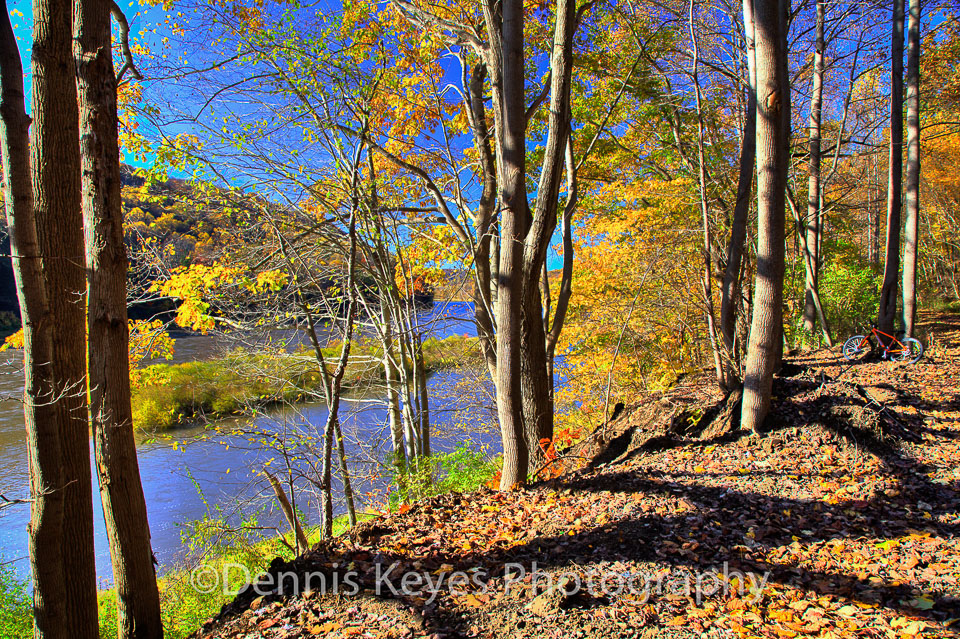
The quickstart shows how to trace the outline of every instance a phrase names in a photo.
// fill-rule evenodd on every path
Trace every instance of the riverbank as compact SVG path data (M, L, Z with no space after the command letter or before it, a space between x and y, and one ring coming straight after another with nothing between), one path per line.
M290 532L264 538L257 535L252 539L240 534L222 534L231 529L221 520L204 520L193 525L184 541L195 549L194 559L174 568L158 579L164 628L167 639L180 639L190 636L198 627L218 613L247 582L278 560L289 561L295 557L293 536ZM418 496L423 498L457 492L469 492L478 489L499 470L499 460L487 456L486 451L474 449L465 444L452 452L435 454L422 462L422 471L407 481L413 481ZM100 638L107 639L116 638L116 593L112 588L99 591ZM343 515L334 519L333 534L337 537L351 528L348 517ZM304 527L311 547L321 541L319 527ZM358 513L358 524L383 515L379 510ZM18 607L21 618L30 619L25 600L21 596ZM410 508L391 499L390 509L401 512ZM17 639L31 636L25 631L21 634L0 635ZM2 586L0 587L0 602L4 602ZM17 588L17 582L11 580L11 588ZM12 589L11 596L23 591Z
M928 352L915 366L873 359L850 365L835 348L790 357L774 382L775 401L762 435L731 426L709 377L692 380L662 393L646 394L569 453L567 471L551 480L503 493L490 490L431 498L325 541L291 563L273 567L271 574L294 572L302 585L322 574L330 585L348 577L361 588L355 595L306 588L275 592L266 579L238 597L195 635L198 639L303 636L318 627L325 636L406 637L432 636L495 639L574 637L854 637L955 637L960 611L955 579L960 570L960 543L957 538L960 395L960 316L924 314L920 327Z
M311 351L260 353L238 350L211 359L177 364L154 364L138 370L138 382L132 392L134 427L148 431L161 431L204 418L217 418L245 413L254 409L283 402L316 401L322 399L323 378L315 357ZM430 338L423 342L424 363L429 373L478 362L480 354L477 338L453 335L442 339ZM344 389L349 394L355 394L383 381L382 349L376 344L353 344L351 348L351 358L344 377ZM323 349L329 371L333 371L340 349L337 343Z

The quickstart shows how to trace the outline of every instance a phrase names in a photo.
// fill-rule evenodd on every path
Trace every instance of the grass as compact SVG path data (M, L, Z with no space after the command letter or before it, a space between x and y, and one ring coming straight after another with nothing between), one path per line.
M181 639L189 636L207 620L216 615L224 605L233 599L233 593L265 569L275 557L282 557L286 560L293 559L292 553L277 536L252 542L243 542L232 545L218 545L208 549L204 559L194 566L170 571L158 580L161 605L161 613L166 639ZM116 593L112 588L98 592L100 635L101 639L113 639L117 636L116 619ZM200 592L191 579L191 573L215 580L207 583L216 585L211 592ZM340 534L350 527L345 515L334 520L334 535ZM306 532L311 545L319 540L319 529L311 529ZM373 514L360 514L360 520L372 518Z
M0 565L0 637L15 639L26 639L33 636L32 619L32 605L31 598L28 592L28 584L20 580L12 568L8 565Z
M177 364L159 364L148 366L138 371L138 381L132 396L134 426L147 430L165 430L200 416L218 417L241 413L249 407L281 402L303 401L322 391L322 376L318 365L311 352L256 354L240 350L210 360ZM476 337L451 336L442 340L431 338L423 342L424 361L429 372L454 367L479 357ZM357 389L382 381L381 350L377 345L359 344L351 347L351 360L345 373L344 383L347 389ZM323 350L331 371L339 354L339 345L331 345Z
M420 460L417 469L409 469L400 482L395 474L393 484L404 487L391 495L391 506L397 506L405 494L411 499L419 499L451 492L468 492L478 489L500 470L500 460L488 457L484 451L474 449L469 443L463 443L455 450L449 453L436 454Z

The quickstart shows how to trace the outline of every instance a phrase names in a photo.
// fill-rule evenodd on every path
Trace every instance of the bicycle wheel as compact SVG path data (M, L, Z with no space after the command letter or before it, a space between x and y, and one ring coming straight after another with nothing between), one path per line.
M922 357L924 350L921 342L913 338L906 338L900 341L904 345L900 351L895 353L891 352L891 359L900 362L907 362L911 364L915 363Z
M855 361L862 358L872 349L872 345L864 335L856 335L849 338L844 344L842 348L843 357L849 361Z

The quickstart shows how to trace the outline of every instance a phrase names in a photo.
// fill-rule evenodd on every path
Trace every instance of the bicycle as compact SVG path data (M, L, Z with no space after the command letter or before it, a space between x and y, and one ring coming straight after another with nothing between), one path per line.
M900 362L916 363L923 356L924 348L921 342L913 338L904 338L901 333L899 338L881 331L873 323L869 335L856 335L849 338L842 347L842 355L849 361L856 361L863 358L867 354L874 351L875 346L871 338L875 337L882 348L882 355L884 359ZM888 340L886 344L884 337Z

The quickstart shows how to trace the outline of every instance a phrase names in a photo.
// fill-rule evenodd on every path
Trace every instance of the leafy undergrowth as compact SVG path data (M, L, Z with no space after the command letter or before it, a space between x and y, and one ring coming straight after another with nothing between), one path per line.
M776 403L764 436L742 434L652 437L638 445L631 444L598 466L576 470L520 491L441 495L361 525L345 535L317 544L310 553L290 563L276 561L261 580L259 593L250 585L217 617L197 632L196 637L717 637L954 637L960 629L960 540L960 317L928 317L929 355L914 367L877 361L846 366L829 350L790 360L775 385ZM690 413L688 399L699 394L708 407L708 385L680 388L672 397ZM266 582L285 572L300 576L300 594L291 579L281 594ZM659 405L672 400L670 394L655 397ZM335 575L342 588L332 594Z

